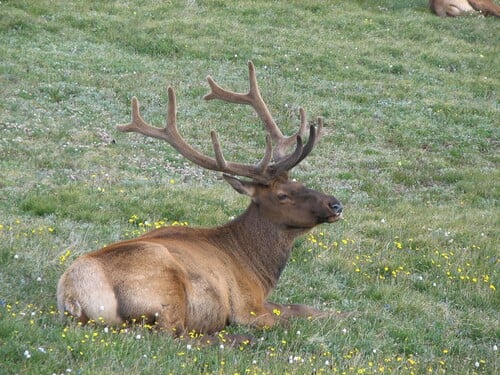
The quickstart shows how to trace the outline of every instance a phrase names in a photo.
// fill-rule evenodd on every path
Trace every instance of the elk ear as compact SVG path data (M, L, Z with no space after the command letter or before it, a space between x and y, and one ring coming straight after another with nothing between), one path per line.
M223 178L239 193L253 197L256 191L255 186L256 184L253 182L240 180L233 176L225 174L223 174Z

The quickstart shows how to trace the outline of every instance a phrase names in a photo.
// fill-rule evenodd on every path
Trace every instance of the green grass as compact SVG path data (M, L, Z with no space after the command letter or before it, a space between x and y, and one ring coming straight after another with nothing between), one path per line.
M332 374L495 374L500 370L499 285L499 87L498 41L500 24L497 19L469 16L457 19L439 19L426 8L427 1L142 1L15 1L0 1L0 374L195 374ZM298 124L298 107L304 106L311 120L320 114L326 118L326 133L314 151L293 173L293 177L316 189L335 194L345 204L345 221L319 227L297 241L292 257L272 298L278 302L303 302L327 309L356 312L353 318L314 321L296 320L289 325L261 332L244 327L229 327L228 332L250 334L259 340L250 348L201 348L140 327L118 330L76 326L57 319L55 291L58 278L77 256L110 243L137 235L157 225L184 223L196 226L216 226L243 211L247 202L213 174L187 163L166 144L135 135L118 133L113 126L129 121L131 95L139 97L144 117L158 126L164 122L167 84L176 88L180 131L197 147L210 153L209 130L217 130L228 158L248 162L259 159L264 144L260 124L248 108L200 100L208 90L205 78L208 73L226 87L244 91L247 86L246 62L253 59L263 95L280 126L290 134Z

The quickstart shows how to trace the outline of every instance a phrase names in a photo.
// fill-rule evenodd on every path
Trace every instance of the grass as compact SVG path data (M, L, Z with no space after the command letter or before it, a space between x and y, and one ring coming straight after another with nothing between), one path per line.
M342 373L347 374L493 374L499 371L499 188L499 89L498 38L500 25L496 19L469 16L457 19L439 19L426 8L427 1L272 1L29 1L0 1L0 337L0 374L155 374L159 373L268 374ZM217 130L229 159L246 161L257 160L264 143L259 124L249 109L200 99L208 91L205 76L209 73L224 86L243 91L247 86L246 60L254 60L263 95L281 127L290 134L298 123L298 108L304 105L311 119L320 114L326 118L326 133L314 152L294 172L294 177L319 190L334 193L345 205L345 221L319 227L297 241L292 257L272 298L279 302L302 302L334 310L357 312L354 318L315 321L295 320L290 325L261 332L242 327L228 327L228 332L250 334L258 338L256 346L200 348L139 326L128 328L81 327L59 320L54 301L57 281L68 265L81 254L160 225L216 226L243 211L247 202L212 174L187 163L164 143L114 131L114 125L129 121L131 95L139 97L145 118L158 125L164 122L167 84L176 87L181 132L197 147L209 153L209 129Z

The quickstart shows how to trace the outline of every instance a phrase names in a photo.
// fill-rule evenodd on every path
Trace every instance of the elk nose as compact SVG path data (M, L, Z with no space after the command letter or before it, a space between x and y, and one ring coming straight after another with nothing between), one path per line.
M331 202L329 205L329 206L335 214L341 214L343 210L343 207L341 203L339 202Z

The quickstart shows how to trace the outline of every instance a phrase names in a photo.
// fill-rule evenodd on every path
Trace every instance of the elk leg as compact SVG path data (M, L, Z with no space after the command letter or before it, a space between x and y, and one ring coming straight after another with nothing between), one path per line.
M171 332L173 336L177 337L183 335L186 329L187 299L185 285L185 278L178 270L170 269L165 274L166 279L164 281L168 288L165 292L161 304L161 308L159 312L157 312L156 322L159 328L168 332Z
M266 309L276 315L284 319L292 317L304 317L308 318L311 317L324 318L332 315L330 313L319 310L309 306L301 304L279 304L270 302L266 302L265 305Z
M270 328L277 324L280 319L280 317L272 313L272 310L266 309L263 305L259 307L250 307L246 306L245 310L235 315L235 319L234 322L238 324L250 326L260 329L265 329Z
M346 312L324 311L306 305L300 304L279 304L267 301L265 304L266 308L283 318L283 319L287 319L292 317L313 318L325 318L329 317L346 318L357 315L357 312Z
M270 312L267 311L258 315L252 320L251 325L257 328L262 329L267 329L272 327L276 324L277 324L279 320L277 316L273 316Z

